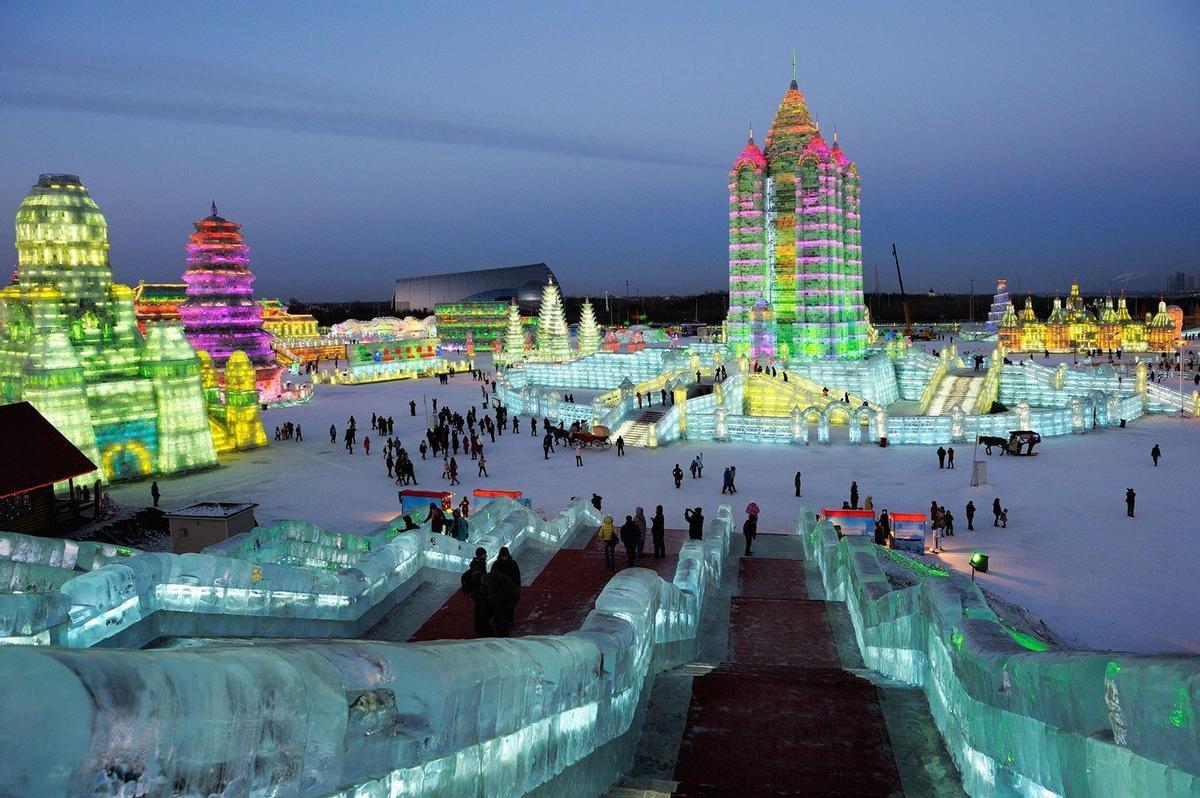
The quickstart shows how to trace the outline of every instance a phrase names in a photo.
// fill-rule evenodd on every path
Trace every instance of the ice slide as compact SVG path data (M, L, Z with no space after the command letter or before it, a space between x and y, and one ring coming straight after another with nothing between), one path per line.
M0 669L14 677L0 683L6 721L1 733L0 795L138 795L437 796L520 795L541 789L548 795L597 795L620 776L637 740L634 726L655 673L693 658L699 620L707 592L718 585L731 540L731 510L724 504L701 540L684 542L672 582L647 569L628 569L611 578L578 631L554 636L404 644L348 640L252 641L190 649L134 651L0 645Z

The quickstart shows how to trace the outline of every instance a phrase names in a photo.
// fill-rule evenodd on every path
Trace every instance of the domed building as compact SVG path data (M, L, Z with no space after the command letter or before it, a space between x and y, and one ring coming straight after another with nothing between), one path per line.
M131 288L112 282L106 221L97 205L75 174L43 174L19 207L16 217L17 270L13 283L0 292L0 395L4 402L28 401L102 470L98 477L110 480L174 473L216 465L217 457L201 387L198 360L179 323L152 324L144 338L135 320Z
M254 275L249 268L249 251L238 224L219 216L214 202L209 216L195 223L187 245L187 269L183 275L186 297L179 309L186 335L195 348L208 353L220 384L225 385L225 365L234 351L243 351L253 365L260 402L279 398L281 369L270 346L270 336L263 328L262 308L253 298Z
M738 356L751 355L751 338L774 340L776 360L860 359L867 349L867 326L863 298L859 203L860 182L856 165L845 155L834 134L832 146L824 140L794 77L792 81L784 96L761 151L752 136L734 162L729 175L730 219L729 259L730 305L726 326L727 338ZM770 311L772 332L754 335L751 315L763 314L762 301Z

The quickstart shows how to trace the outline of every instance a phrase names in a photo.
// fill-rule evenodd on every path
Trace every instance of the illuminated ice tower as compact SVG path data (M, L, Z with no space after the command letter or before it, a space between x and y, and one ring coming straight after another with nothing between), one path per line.
M112 480L161 473L171 473L215 465L217 458L204 409L197 358L177 321L151 325L144 340L137 326L130 287L112 283L106 220L76 175L43 174L17 210L15 236L19 262L14 282L0 292L0 401L28 400Z
M183 275L187 297L179 309L187 336L195 348L209 353L221 385L225 384L225 366L232 353L240 350L248 356L255 370L257 387L261 401L277 398L280 392L280 368L270 346L270 336L263 328L261 307L252 299L254 276L249 267L249 247L245 244L239 225L219 216L214 201L210 216L195 223L187 245L187 269Z
M791 80L761 152L752 137L734 163L730 175L730 310L726 325L729 341L739 355L750 354L751 312L762 299L771 312L778 357L782 359L861 358L866 351L867 333L862 287L858 171L839 146L836 133L831 147L822 137L795 79Z

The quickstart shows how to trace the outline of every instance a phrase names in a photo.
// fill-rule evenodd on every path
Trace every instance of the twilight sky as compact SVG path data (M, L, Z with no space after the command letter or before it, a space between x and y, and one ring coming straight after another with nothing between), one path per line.
M1130 2L876 3L452 3L61 3L0 3L0 251L14 264L12 215L40 171L78 172L107 216L115 277L124 282L176 280L183 270L185 237L215 198L223 215L244 225L260 294L307 299L385 299L396 276L541 261L551 264L570 294L624 293L684 293L727 286L727 171L753 122L760 145L790 77L790 48L798 49L798 81L828 139L834 129L863 176L863 239L867 290L878 264L884 291L896 286L889 245L898 243L909 290L992 290L997 276L1036 290L1053 290L1078 275L1086 289L1121 284L1159 289L1167 272L1200 270L1200 6L1194 0Z

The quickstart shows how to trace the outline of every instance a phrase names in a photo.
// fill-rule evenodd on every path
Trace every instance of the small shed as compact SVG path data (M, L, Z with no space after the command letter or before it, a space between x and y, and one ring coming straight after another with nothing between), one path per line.
M98 467L28 402L0 405L0 529L35 534L55 525L60 519L54 489L56 483L69 482L74 508L73 478L94 473Z
M206 548L241 533L247 532L257 526L253 510L259 505L252 503L213 502L200 502L166 513L172 544L172 551L176 553L200 553Z

